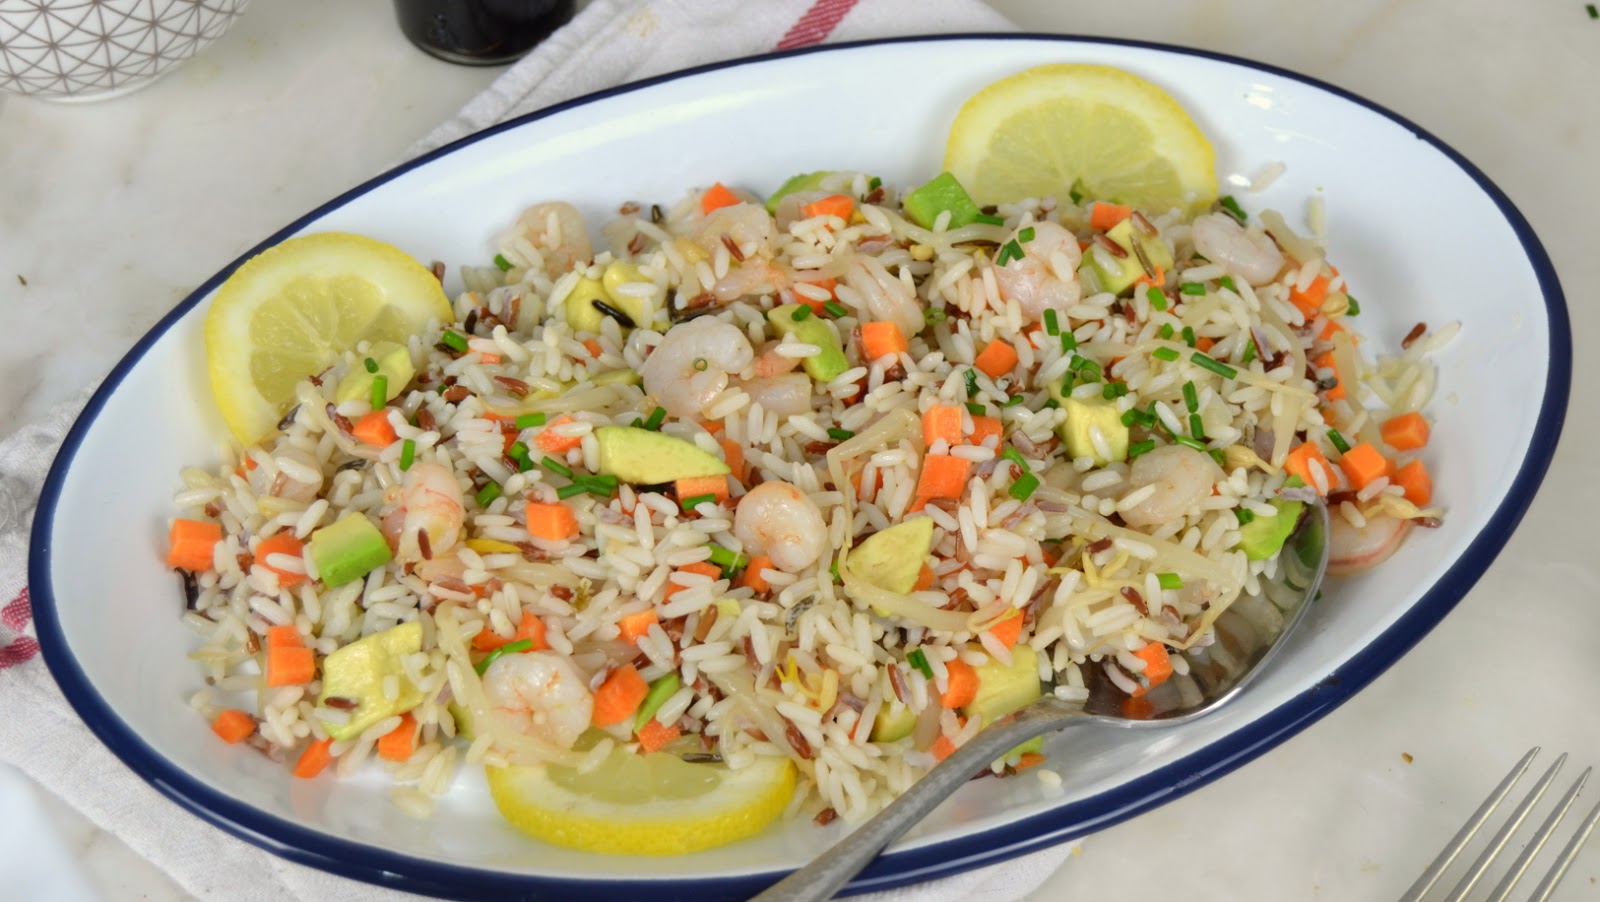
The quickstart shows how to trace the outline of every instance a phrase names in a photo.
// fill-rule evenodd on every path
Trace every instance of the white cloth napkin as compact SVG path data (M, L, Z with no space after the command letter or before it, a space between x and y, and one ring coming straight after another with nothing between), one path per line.
M29 527L47 469L86 395L0 442L0 763L11 765L115 835L195 897L240 902L256 900L395 899L418 897L357 883L285 861L214 828L180 809L138 778L93 737L61 695L38 655L25 583ZM412 149L413 156L513 116L625 82L714 61L815 44L895 35L1010 30L1010 23L977 0L594 0L575 18ZM63 859L48 822L32 801L0 805L8 831L0 836L0 895L44 899L25 887L80 887L81 876L60 877ZM958 900L1012 902L1035 890L1074 849L1061 845L998 865L915 886L859 897L868 902L899 900Z

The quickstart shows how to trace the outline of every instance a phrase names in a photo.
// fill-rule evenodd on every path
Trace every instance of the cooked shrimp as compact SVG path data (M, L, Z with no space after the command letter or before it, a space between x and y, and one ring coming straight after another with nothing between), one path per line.
M911 288L887 270L875 257L861 256L852 261L842 280L866 301L868 318L893 322L900 327L903 335L910 336L920 333L925 326L923 306Z
M1330 510L1328 539L1329 551L1328 572L1334 574L1352 573L1383 562L1399 548L1412 522L1391 515L1377 514L1367 517L1365 527L1355 527L1343 516Z
M760 403L765 410L781 417L790 417L811 411L813 380L804 373L788 373L782 375L740 382L739 386L751 397L752 401Z
M591 259L593 255L593 247L581 215L575 207L565 202L544 202L528 207L518 218L513 227L501 236L498 242L499 249L506 258L517 265L532 267L537 265L553 278Z
M708 254L715 254L718 248L724 246L723 235L741 248L746 260L756 257L769 258L773 255L777 232L772 218L760 204L740 203L716 209L701 219L689 238Z
M1122 519L1132 527L1149 527L1180 518L1211 493L1213 485L1224 476L1220 467L1205 453L1180 445L1171 445L1155 449L1136 458L1130 468L1128 478L1131 493L1151 485L1155 489L1149 496L1121 513Z
M752 363L754 352L744 332L737 327L709 316L703 316L672 326L639 369L646 390L674 417L702 416L705 407L727 388L730 374L740 372Z
M1031 224L1034 237L1026 242L1019 242L1024 255L1019 259L1011 259L1003 266L995 266L994 273L1001 298L1008 301L1015 300L1026 318L1034 322L1042 320L1045 309L1054 309L1063 314L1081 299L1081 288L1076 280L1076 269L1081 261L1081 253L1075 237L1066 228L1048 221Z
M735 511L734 534L752 553L769 555L777 569L792 573L800 571L816 562L823 555L827 542L827 529L822 514L814 502L789 482L767 481L755 487L741 498Z
M1256 228L1245 229L1232 216L1222 213L1200 215L1192 224L1192 239L1196 250L1210 261L1222 265L1231 273L1244 279L1252 285L1261 285L1271 281L1284 266L1284 257L1268 235Z
M593 711L593 697L582 674L563 656L550 652L530 652L502 656L489 667L482 680L482 686L493 711L507 726L568 750L590 724Z
M772 341L765 344L749 369L749 377L753 379L764 379L791 372L800 365L802 359L777 353L780 342Z
M463 494L454 474L443 465L431 461L412 465L400 486L390 489L389 504L382 518L382 530L402 563L435 557L451 550L461 538L465 515ZM419 534L425 532L427 536L426 554Z

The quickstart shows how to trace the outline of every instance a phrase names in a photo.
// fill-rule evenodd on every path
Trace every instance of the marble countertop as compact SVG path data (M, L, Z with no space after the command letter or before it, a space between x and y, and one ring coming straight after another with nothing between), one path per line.
M1033 898L1137 898L1169 893L1177 883L1191 900L1392 898L1405 887L1499 776L1531 745L1573 752L1579 766L1600 762L1600 672L1592 651L1600 626L1600 568L1584 515L1600 505L1593 398L1600 376L1583 348L1600 339L1600 322L1587 298L1600 276L1593 211L1600 208L1600 23L1576 0L1523 4L1478 0L1352 0L1339 4L1286 4L1263 0L1138 0L1094 5L1040 0L991 0L1023 29L1139 39L1193 46L1283 66L1354 91L1422 125L1483 169L1525 214L1550 253L1569 298L1577 354L1570 417L1543 490L1500 558L1456 610L1400 662L1340 709L1255 762L1165 806L1096 834ZM504 70L455 67L421 55L396 31L388 0L275 0L255 3L237 26L202 55L148 89L101 104L59 105L13 97L0 99L0 309L20 312L22 328L0 331L0 376L14 402L0 413L2 436L95 381L160 317L215 270L305 210L399 161L405 149ZM176 884L57 799L43 800L93 886L109 899L185 900ZM1600 879L1600 840L1578 858L1561 898L1591 898ZM1427 229L1426 211L1395 211Z

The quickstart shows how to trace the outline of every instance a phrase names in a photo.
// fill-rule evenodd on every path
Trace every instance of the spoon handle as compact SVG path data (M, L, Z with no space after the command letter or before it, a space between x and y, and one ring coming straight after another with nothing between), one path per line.
M1079 706L1068 705L1049 696L1020 711L1012 722L987 727L917 781L879 813L845 836L822 854L754 898L751 902L817 902L831 898L835 892L869 864L884 848L917 823L976 774L1017 745L1061 727L1084 712Z

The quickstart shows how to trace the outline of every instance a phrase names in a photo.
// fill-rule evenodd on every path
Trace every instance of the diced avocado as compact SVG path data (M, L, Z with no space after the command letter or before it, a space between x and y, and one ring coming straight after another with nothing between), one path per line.
M407 347L392 342L382 341L372 343L366 356L341 379L335 390L335 402L341 404L354 399L370 399L375 376L381 375L385 376L387 388L385 402L400 396L416 373ZM370 372L364 364L365 359L371 359L377 366L377 372Z
M953 229L973 223L982 211L955 177L950 172L943 172L936 178L907 194L903 200L903 207L908 216L921 227L931 229L941 212L950 210L949 228Z
M1008 666L993 659L977 668L978 688L976 698L961 710L968 717L979 716L983 726L987 726L1041 697L1042 691L1038 673L1036 653L1032 647L1019 644L1012 649L1012 663Z
M739 601L731 598L719 598L714 602L714 606L718 613L718 617L727 617L736 618L740 616L743 609Z
M369 726L391 715L409 710L422 702L422 694L405 676L400 661L403 656L421 651L422 628L419 622L408 622L349 644L328 655L322 663L322 690L318 700L319 706L325 706L330 699L339 698L346 706L353 701L357 706L349 710L350 719L342 725L323 721L328 734L335 739L347 739L358 735ZM388 698L383 684L389 676L397 676L399 688L394 698Z
M920 516L874 533L850 551L849 566L862 579L888 591L904 594L912 591L931 550L934 527L932 518Z
M1270 517L1257 516L1241 526L1238 546L1250 560L1266 560L1277 554L1291 533L1301 514L1304 505L1302 501L1277 498L1270 502L1277 510L1277 515Z
M605 315L594 305L593 301L609 302L609 297L604 290L602 281L586 278L580 279L565 299L565 317L569 326L576 332L589 333L598 333Z
M893 742L903 738L911 733L915 725L917 717L910 709L904 706L885 703L880 708L875 718L870 734L870 741L881 743Z
M633 730L637 731L645 726L668 699L681 689L681 678L677 672L670 672L652 682L634 720Z
M797 174L788 179L766 200L765 207L768 213L772 215L777 215L777 208L783 197L796 192L822 189L823 181L832 174L831 170Z
M335 587L363 577L374 569L387 563L391 558L390 548L381 533L364 514L352 511L333 524L313 531L310 540L310 551L322 581L326 586Z
M447 703L447 711L455 721L456 737L470 741L474 739L473 720L471 710L453 700Z
M618 384L637 385L642 382L642 377L636 370L624 368L593 374L588 378L593 385L614 385Z
M793 335L797 341L819 347L821 353L802 359L802 366L814 380L825 383L831 381L850 368L838 338L827 320L809 314L797 322L794 318L795 311L802 309L801 304L786 304L774 308L767 313L767 318L779 335Z
M1104 234L1127 252L1126 257L1116 258L1105 252L1086 251L1083 257L1083 265L1093 271L1103 291L1115 294L1124 294L1146 272L1135 248L1135 242L1149 264L1157 269L1168 270L1173 266L1173 258L1167 245L1159 239L1146 236L1136 230L1131 219L1125 219Z
M657 432L636 427L618 426L605 426L594 431L598 447L598 470L601 475L611 475L623 482L646 485L661 484L685 478L724 475L731 471L725 462L690 442Z
M625 284L640 283L649 284L649 280L645 278L635 266L624 261L614 261L607 266L603 273L601 282L607 304L631 320L635 327L646 327L650 325L646 315L646 299L621 292L620 287ZM619 321L624 333L630 328L627 324Z
M1040 735L1017 746L1007 752L1003 757L1008 758L1030 753L1042 753L1044 737Z
M1052 383L1048 392L1066 414L1065 420L1057 426L1057 430L1071 458L1092 457L1097 465L1103 466L1112 461L1126 460L1129 446L1129 427L1123 424L1116 403L1099 398L1076 398L1062 392L1059 385ZM1096 426L1099 430L1111 454L1109 460L1097 454L1090 434Z

